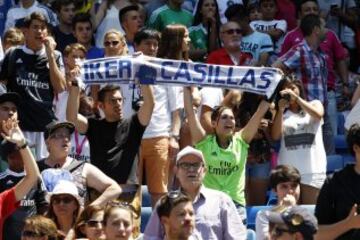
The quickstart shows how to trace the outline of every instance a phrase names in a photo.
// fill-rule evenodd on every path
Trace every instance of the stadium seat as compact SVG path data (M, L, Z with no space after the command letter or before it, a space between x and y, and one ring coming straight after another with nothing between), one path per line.
M343 154L348 153L348 148L345 135L336 135L334 139L335 143L335 149L337 154Z
M142 207L151 207L151 196L148 191L148 189L146 185L142 185Z
M143 233L150 218L152 212L152 208L150 207L142 207L141 210L141 222L140 229L141 233Z
M344 165L343 157L340 155L330 155L328 156L327 157L327 174L330 174L337 170L342 169Z
M342 112L338 112L337 117L338 115L337 122L337 134L341 135L345 134L345 118L343 113Z
M356 163L355 162L355 157L353 155L349 154L344 154L343 157L344 167L348 164Z
M268 195L267 200L268 198L267 202L267 206L269 206L276 205L277 203L277 197L276 193L271 190L267 191L267 197Z
M259 210L270 209L274 206L248 206L247 208L246 206L247 216L247 228L255 230L256 218L257 213Z

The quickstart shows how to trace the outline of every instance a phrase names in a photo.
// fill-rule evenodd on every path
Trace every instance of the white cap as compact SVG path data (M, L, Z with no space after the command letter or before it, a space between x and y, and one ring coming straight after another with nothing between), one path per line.
M187 155L194 155L198 157L204 162L204 157L201 151L194 148L190 146L187 146L178 153L176 159L176 163L182 158Z
M46 199L49 203L50 201L52 196L64 194L68 194L72 196L78 201L78 202L80 206L80 198L77 187L76 186L74 183L66 180L60 180L56 185L53 190L53 191L48 193L46 197Z

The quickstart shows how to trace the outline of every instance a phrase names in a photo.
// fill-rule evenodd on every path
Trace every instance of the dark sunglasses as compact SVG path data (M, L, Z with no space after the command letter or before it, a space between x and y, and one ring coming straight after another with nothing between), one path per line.
M179 167L185 170L190 170L188 169L193 168L194 170L198 170L200 168L204 166L205 165L201 162L190 163L186 162L182 162L178 164Z
M221 33L225 33L230 35L237 34L242 34L242 30L240 29L229 29L224 31Z
M95 227L99 226L100 225L101 227L103 222L101 221L94 220L90 220L86 222L87 225L92 228Z
M22 232L22 237L27 237L31 238L42 237L45 235L41 233L37 233L33 231L27 230L23 231Z
M111 45L112 46L116 46L121 42L119 41L105 41L104 43L105 44L103 45L107 47Z
M74 202L74 198L69 196L64 196L66 197L53 197L52 200L53 204L60 204L62 201L64 204L68 204L72 202L73 200Z
M289 229L286 229L278 227L275 227L273 231L272 232L272 236L275 237L280 237L284 234L282 233L293 233L295 232Z

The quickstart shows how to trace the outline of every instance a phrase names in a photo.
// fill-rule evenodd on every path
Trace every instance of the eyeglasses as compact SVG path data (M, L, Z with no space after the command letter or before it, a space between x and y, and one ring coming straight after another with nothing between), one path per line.
M50 135L50 138L57 139L61 139L66 138L70 139L71 135L70 133L61 133L57 132L59 133L54 133Z
M33 231L28 230L24 230L23 232L22 230L22 237L27 237L32 238L41 237L45 236L45 235L41 233L37 233Z
M186 162L182 162L178 164L179 167L185 170L190 170L191 168L195 170L197 170L204 166L205 165L201 162L190 163Z
M56 205L61 203L62 201L64 204L68 204L71 203L74 199L75 198L68 196L64 196L66 197L52 197L52 200L53 204L57 204Z
M275 227L273 230L271 235L273 236L271 237L279 237L283 235L283 233L294 233L294 231L289 229L279 228L281 227Z
M230 29L222 31L222 33L225 33L231 35L238 34L242 34L242 29L241 29L235 28L237 29Z
M100 225L101 227L103 222L101 221L94 220L90 220L86 222L87 225L92 228L99 226Z
M113 46L117 46L120 42L121 41L105 41L104 44L105 47Z

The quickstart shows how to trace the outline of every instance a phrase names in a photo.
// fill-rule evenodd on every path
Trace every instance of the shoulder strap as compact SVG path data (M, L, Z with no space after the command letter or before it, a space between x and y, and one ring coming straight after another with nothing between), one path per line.
M11 77L15 70L16 53L16 49L18 48L14 47L8 50L8 75L7 73L8 78L11 78ZM10 79L6 79L8 80Z
M71 163L65 168L63 168L67 170L71 173L75 171L78 167L82 166L85 162L86 161L79 161L75 159L73 159Z

